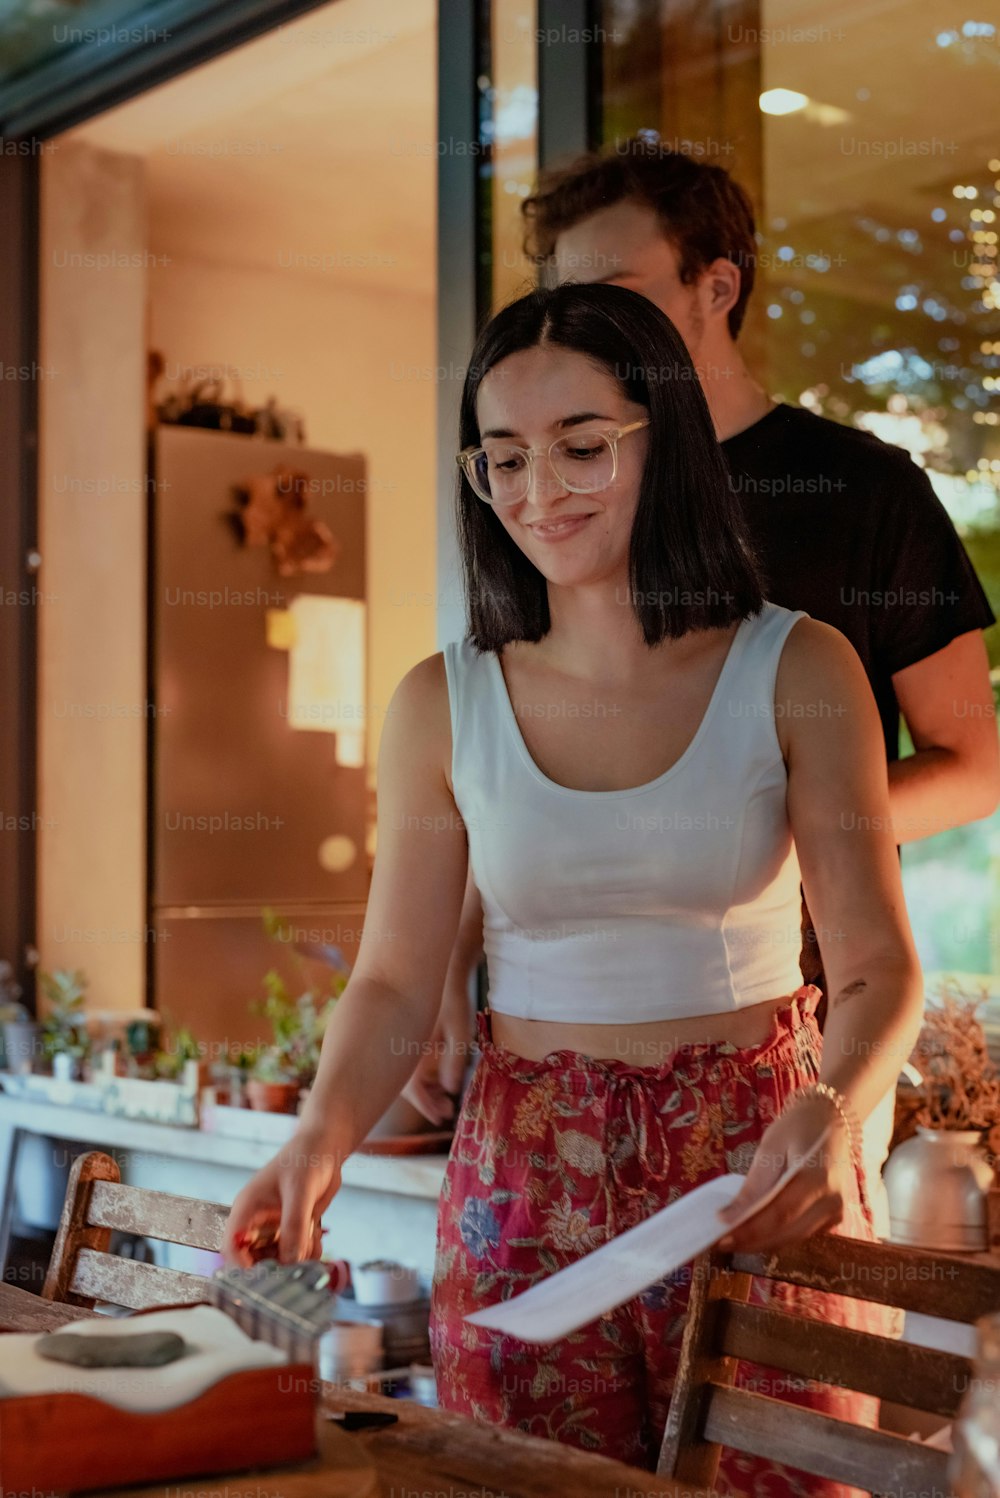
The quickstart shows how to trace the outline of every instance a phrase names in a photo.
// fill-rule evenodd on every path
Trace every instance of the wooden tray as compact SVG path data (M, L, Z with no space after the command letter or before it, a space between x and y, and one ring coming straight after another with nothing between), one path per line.
M25 1395L0 1398L0 1494L81 1492L126 1484L151 1484L156 1480L302 1463L317 1452L317 1407L320 1384L313 1364L299 1363L245 1370L220 1379L198 1397L170 1409L153 1413L124 1410L94 1397L75 1393ZM127 1319L169 1310L189 1310L189 1305L144 1307ZM332 1489L329 1498L341 1497Z
M197 1398L172 1409L153 1413L124 1410L91 1396L74 1393L24 1395L0 1399L0 1493L49 1493L76 1492L159 1480L299 1463L315 1455L317 1378L311 1364L286 1365L248 1370L223 1378Z
M359 1440L319 1415L317 1426L317 1455L306 1463L269 1472L260 1483L252 1484L258 1493L280 1498L381 1498L383 1492L374 1463ZM116 1491L112 1498L178 1498L177 1488L147 1485L142 1487ZM235 1494L251 1491L251 1485L244 1476L244 1480L231 1490ZM227 1490L218 1486L213 1490L217 1495Z

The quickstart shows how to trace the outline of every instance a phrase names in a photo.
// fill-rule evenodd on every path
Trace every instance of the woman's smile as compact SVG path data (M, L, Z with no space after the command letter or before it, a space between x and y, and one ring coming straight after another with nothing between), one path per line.
M579 533L596 512L554 518L550 520L527 523L526 527L537 538L550 542L561 541Z

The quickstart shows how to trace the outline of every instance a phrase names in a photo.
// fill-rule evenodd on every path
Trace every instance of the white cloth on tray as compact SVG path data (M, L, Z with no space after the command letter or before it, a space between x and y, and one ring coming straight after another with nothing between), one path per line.
M34 1349L40 1334L7 1334L0 1336L0 1398L47 1393L75 1393L89 1395L119 1408L139 1412L156 1412L173 1408L197 1398L224 1377L246 1370L288 1364L287 1354L272 1345L253 1340L219 1308L200 1305L124 1318L102 1317L68 1323L58 1330L88 1336L137 1335L158 1331L173 1331L183 1337L190 1351L172 1363L150 1368L85 1368L44 1358Z

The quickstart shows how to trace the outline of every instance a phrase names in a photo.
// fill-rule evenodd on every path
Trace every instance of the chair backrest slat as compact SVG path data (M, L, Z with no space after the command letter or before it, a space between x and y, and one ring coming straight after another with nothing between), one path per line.
M998 1289L1000 1274L997 1266L916 1249L860 1241L833 1234L819 1234L800 1244L771 1255L734 1255L733 1262L735 1269L801 1286L971 1324L984 1315L999 1310Z
M947 1477L948 1455L943 1451L881 1431L869 1429L810 1410L790 1407L784 1402L736 1388L710 1386L704 1429L707 1439L823 1477L884 1495L920 1493L921 1498L950 1498L952 1491Z
M91 1188L87 1217L90 1224L177 1244L217 1252L221 1247L228 1213L227 1209L215 1203L104 1181L95 1181Z
M157 1305L189 1304L205 1300L208 1281L200 1276L82 1248L77 1255L71 1286L72 1291L76 1295L135 1310Z
M116 1160L97 1150L79 1156L74 1162L42 1295L46 1300L91 1306L98 1300L134 1310L156 1305L186 1304L206 1298L207 1280L197 1274L173 1270L109 1253L112 1232L117 1231L202 1250L219 1251L223 1239L228 1210L219 1204L122 1185Z
M966 1358L831 1324L811 1320L806 1331L801 1317L766 1307L723 1302L720 1330L721 1346L725 1354L816 1382L836 1385L950 1418L955 1415L972 1375L972 1363Z
M1000 1262L984 1257L973 1259L820 1233L793 1247L768 1255L704 1253L694 1263L689 1306L657 1473L713 1488L723 1446L774 1460L808 1474L882 1494L921 1492L925 1498L947 1498L947 1454L929 1445L824 1414L794 1401L795 1390L781 1373L806 1380L812 1385L834 1385L946 1420L955 1418L973 1372L970 1359L836 1324L840 1318L815 1309L796 1314L778 1304L760 1307L746 1292L753 1276L864 1302L968 1324L1000 1309ZM777 1372L774 1382L754 1385L731 1374L748 1364Z

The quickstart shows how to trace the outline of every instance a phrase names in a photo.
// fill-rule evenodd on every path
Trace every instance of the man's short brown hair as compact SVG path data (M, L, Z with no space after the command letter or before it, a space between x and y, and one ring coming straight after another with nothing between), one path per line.
M693 160L690 156L664 148L654 139L640 136L629 139L603 153L586 154L565 168L543 172L536 192L522 203L527 229L525 252L539 264L551 259L559 234L595 213L626 199L654 209L664 234L679 253L681 282L689 285L717 258L728 258L740 271L740 295L727 316L732 338L738 336L754 281L756 258L754 211L748 194L723 168Z

